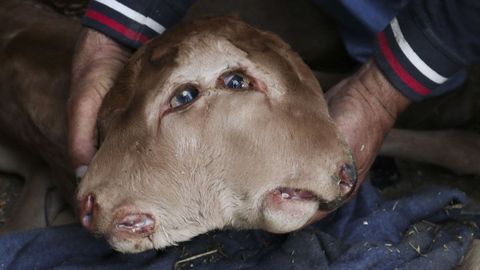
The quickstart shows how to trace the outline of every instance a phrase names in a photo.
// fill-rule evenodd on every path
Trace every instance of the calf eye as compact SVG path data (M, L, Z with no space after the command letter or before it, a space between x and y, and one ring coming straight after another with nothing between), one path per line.
M248 78L247 78L243 75L236 73L232 73L225 76L224 75L223 81L225 86L232 89L246 89L250 88L250 82Z
M188 86L188 87L177 90L172 98L171 97L170 104L170 108L175 108L183 106L191 103L197 98L199 94L199 90L192 86Z

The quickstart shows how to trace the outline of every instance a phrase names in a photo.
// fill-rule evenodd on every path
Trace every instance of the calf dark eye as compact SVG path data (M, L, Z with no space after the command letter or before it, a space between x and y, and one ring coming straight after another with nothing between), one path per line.
M194 87L190 86L181 89L177 91L171 99L170 102L170 108L175 108L187 105L191 103L197 98L199 94L199 90Z
M227 88L236 89L246 89L250 88L250 82L248 78L247 78L243 75L236 73L232 73L225 76L224 76L223 80L224 84Z

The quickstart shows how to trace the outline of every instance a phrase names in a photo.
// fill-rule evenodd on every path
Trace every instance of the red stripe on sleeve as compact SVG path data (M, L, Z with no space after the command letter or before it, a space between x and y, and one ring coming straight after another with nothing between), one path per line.
M148 37L138 32L132 30L116 21L111 18L110 18L99 12L92 10L88 10L85 15L85 16L90 18L100 23L105 25L119 33L124 36L133 41L139 41L143 43L147 42L149 39Z
M412 89L418 94L424 96L429 94L433 91L426 87L419 82L408 73L399 62L390 48L386 37L384 32L380 32L378 35L379 44L382 52L387 61L394 71L404 83Z

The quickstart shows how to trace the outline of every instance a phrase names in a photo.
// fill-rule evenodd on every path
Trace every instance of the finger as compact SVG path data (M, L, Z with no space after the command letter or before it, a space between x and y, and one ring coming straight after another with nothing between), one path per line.
M68 126L69 130L68 139L69 152L74 170L78 170L80 166L88 166L96 151L97 134L96 129L96 124L98 112L101 104L101 98L97 94L89 95L87 90L83 95L78 97L74 96L69 100L69 121ZM78 175L80 178L84 175ZM82 171L77 172L81 173Z

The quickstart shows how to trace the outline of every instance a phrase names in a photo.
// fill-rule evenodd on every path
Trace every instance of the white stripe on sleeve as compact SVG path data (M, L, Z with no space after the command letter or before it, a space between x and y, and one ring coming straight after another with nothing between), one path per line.
M160 34L165 31L165 27L149 17L147 17L138 12L119 2L115 0L94 0L97 2L109 7L110 8L139 23L148 27L154 31Z
M412 48L405 38L400 28L397 18L395 18L391 21L390 25L392 29L395 39L401 50L407 58L424 76L428 78L432 81L438 84L442 84L449 79L439 74L424 62L417 54Z

